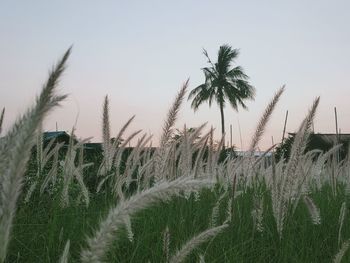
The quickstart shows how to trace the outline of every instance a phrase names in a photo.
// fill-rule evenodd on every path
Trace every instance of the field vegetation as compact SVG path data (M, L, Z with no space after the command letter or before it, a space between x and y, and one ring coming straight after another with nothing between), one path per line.
M109 99L106 95L103 105L103 143L101 152L92 152L85 149L86 140L72 140L66 145L54 142L43 143L42 124L46 115L63 101L66 96L57 94L57 86L70 53L69 49L51 72L34 105L17 120L0 140L0 262L215 262L349 262L350 256L347 251L350 244L349 196L350 192L350 155L339 159L339 152L342 146L335 144L327 153L319 150L305 151L320 98L315 99L300 126L291 146L289 158L274 159L274 145L262 156L256 157L254 153L277 104L284 91L284 87L277 91L263 113L251 140L249 150L245 156L237 156L228 151L222 150L224 141L215 142L212 130L203 125L189 131L186 127L179 135L175 136L175 123L188 86L188 81L183 84L167 114L158 147L151 147L151 137L141 131L129 132L128 127L133 120L133 116L128 120L113 140L110 125ZM128 143L138 135L137 145L125 153ZM1 115L0 128L4 115L4 110Z

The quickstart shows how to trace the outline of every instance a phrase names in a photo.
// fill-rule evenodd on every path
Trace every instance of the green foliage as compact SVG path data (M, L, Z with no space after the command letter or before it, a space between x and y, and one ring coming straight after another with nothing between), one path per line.
M321 210L323 223L319 225L313 225L303 204L299 204L293 217L289 218L285 228L283 239L279 239L272 213L270 194L267 188L263 186L260 190L265 206L263 221L264 231L260 233L254 230L251 212L254 205L254 189L250 188L246 189L233 203L234 210L232 224L219 236L211 242L203 244L197 249L198 253L204 254L207 262L292 262L317 262L330 262L337 250L338 216L343 200L350 201L349 197L345 196L344 187L339 185L341 191L337 197L332 197L332 192L329 186L325 186L319 191L315 191L310 194ZM71 243L71 262L76 262L79 258L80 247L84 242L87 233L96 227L101 217L105 215L114 203L113 197L105 193L94 194L88 209L82 204L62 209L59 204L59 196L53 197L35 195L30 203L20 205L15 222L7 262L57 262L65 246L65 241L69 239ZM219 188L214 191L208 190L202 191L198 200L193 194L187 199L178 197L169 203L161 203L142 212L138 213L132 223L135 240L131 244L124 229L119 232L120 240L114 243L107 257L107 262L160 262L163 257L163 247L161 235L168 225L170 236L170 252L172 253L181 247L183 243L194 235L206 229L210 223L209 216L220 192ZM228 197L224 197L220 206L219 224L225 220ZM343 237L350 237L350 221L345 220L343 230ZM197 253L192 253L187 262L194 262L198 260ZM350 259L349 255L345 255L344 262ZM328 249L319 249L321 246ZM149 248L152 243L152 249Z
M333 142L325 141L321 136L323 135L311 133L309 138L307 146L305 150L305 153L313 150L319 150L323 152L326 152L330 150L335 144L335 142L331 143ZM289 160L291 148L294 141L295 136L296 135L292 134L285 138L285 139L282 144L278 145L278 147L276 147L275 157L278 162L283 156L286 160ZM344 159L347 157L349 146L349 141L341 140L340 143L341 143L341 147L339 153L340 160Z
M276 147L275 155L276 161L278 161L282 158L284 158L287 160L289 160L291 148L294 141L294 137L292 136L290 136L284 140L284 142Z

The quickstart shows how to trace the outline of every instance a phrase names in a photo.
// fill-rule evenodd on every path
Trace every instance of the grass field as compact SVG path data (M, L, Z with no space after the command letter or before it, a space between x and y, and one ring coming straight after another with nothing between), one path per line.
M262 221L263 231L258 233L255 229L251 213L253 206L254 195L251 188L235 199L232 223L226 230L215 238L202 245L189 257L187 262L198 262L198 255L205 255L206 262L331 262L338 250L339 213L342 203L346 198L343 191L334 199L330 187L325 186L320 191L310 194L320 209L322 221L321 225L313 225L306 207L301 203L292 217L288 218L282 239L279 239L271 207L270 194L266 191L263 196L264 200L264 216ZM95 195L88 208L78 206L61 209L57 200L37 197L33 199L31 203L20 207L16 217L7 262L57 262L64 248L66 239L71 240L71 262L79 260L79 252L87 234L91 233L92 229L96 228L101 217L105 216L113 202L102 195ZM163 233L168 226L170 235L170 252L176 251L187 240L196 234L208 228L213 208L217 199L217 195L209 190L201 192L199 200L195 200L193 195L189 199L177 198L168 203L160 203L137 214L132 221L132 228L134 235L134 239L131 243L124 228L117 234L121 237L109 250L107 262L165 262L163 247ZM345 220L341 235L342 240L350 236L349 227L349 220ZM220 225L225 219L225 208L227 200L223 199L220 216L217 221ZM344 257L343 262L347 262L350 257Z
M102 151L94 155L84 154L84 141L75 142L71 140L68 146L51 142L47 145L42 142L40 127L46 114L65 98L55 94L55 88L69 54L69 50L52 72L35 105L24 114L5 135L0 144L0 240L0 262L219 262L349 262L350 256L347 252L350 242L349 205L350 183L350 157L339 161L338 154L340 146L335 145L329 152L305 151L319 99L315 100L306 117L301 124L292 146L289 160L274 161L273 147L269 150L273 154L256 158L253 154L283 90L279 90L268 105L259 123L246 156L238 157L222 153L222 142L214 143L212 130L207 131L204 125L191 132L185 131L174 140L174 126L180 105L186 92L187 84L182 87L167 115L158 147L154 151L150 146L150 137L144 135L127 155L122 155L129 141L141 133L137 132L125 137L125 132L132 119L126 123L115 140L111 140L107 96L104 103Z

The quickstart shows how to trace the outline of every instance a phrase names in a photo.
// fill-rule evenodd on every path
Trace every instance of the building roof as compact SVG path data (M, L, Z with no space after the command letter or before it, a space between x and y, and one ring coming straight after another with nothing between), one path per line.
M85 149L102 149L102 143L85 143L84 146Z
M43 135L44 140L49 140L63 136L65 136L69 137L69 134L67 132L63 131L56 131L54 132L44 132Z
M270 152L262 151L254 151L253 154L254 157L259 157L263 155L267 156L267 157L272 155L271 150ZM247 156L251 153L248 151L235 151L235 154L238 156Z
M336 142L337 140L337 134L333 133L313 133L309 135L312 137L317 137L328 143L332 144ZM339 138L339 140L343 142L346 141L350 141L350 134L348 133L344 133L346 134L338 134ZM295 133L288 133L289 135L294 136L297 134Z

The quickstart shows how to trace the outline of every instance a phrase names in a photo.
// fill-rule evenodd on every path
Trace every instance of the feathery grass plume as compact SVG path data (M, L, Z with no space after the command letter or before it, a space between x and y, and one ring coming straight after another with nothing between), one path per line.
M38 180L37 180L33 182L28 190L26 195L24 199L24 203L29 203L30 199L32 195L35 190L38 183Z
M135 147L133 148L126 161L125 166L123 177L125 177L127 183L126 187L129 188L131 183L134 179L132 177L134 173L137 169L141 161L141 157L140 155L146 144L150 141L152 137L151 136L147 137L147 134L144 134L138 141Z
M189 254L196 248L203 243L207 241L211 238L213 238L219 234L226 228L230 225L227 224L223 224L223 225L205 230L205 231L195 236L184 244L181 249L176 252L171 258L168 263L177 263L184 262L184 261Z
M137 130L139 131L134 132L127 138L125 140L118 149L114 155L115 155L114 165L116 168L116 170L114 174L111 175L113 176L112 179L113 179L110 185L112 189L112 190L117 196L122 197L116 190L119 189L117 188L122 186L120 185L119 185L122 179L126 179L120 175L120 170L122 158L123 153L126 147L131 140L141 132L141 130ZM102 184L103 182L99 183Z
M178 93L171 107L168 112L163 128L163 132L160 139L159 146L154 159L155 163L155 171L154 178L155 176L155 181L159 181L163 179L163 176L161 172L163 170L162 163L163 157L165 152L165 148L167 148L172 136L173 132L173 128L175 124L180 107L184 99L185 94L189 83L189 79L188 78Z
M0 117L0 134L2 130L2 125L4 118L5 110L5 106L2 110Z
M263 197L258 195L254 197L254 207L251 213L253 218L254 228L256 230L259 232L263 232L264 230L263 223L262 225L263 218L264 206Z
M88 139L81 141L78 150L78 164L74 172L75 178L78 183L79 187L80 185L81 194L83 198L86 205L87 207L89 204L90 200L89 195L89 191L83 180L84 173L84 169L94 165L93 161L89 163L84 163L84 149L83 144L91 139L89 139L88 137Z
M87 243L87 247L81 253L81 260L85 263L89 262L92 263L102 262L110 244L118 237L114 236L116 232L124 222L123 218L127 215L132 216L139 211L161 201L169 201L174 196L181 196L184 191L190 190L195 191L213 185L214 181L206 180L195 180L188 177L184 178L180 178L171 182L165 182L158 184L151 188L143 191L135 195L124 201L122 201L115 207L110 210L107 216L100 224L98 230L96 230L92 237L88 238Z
M57 178L58 168L59 164L58 159L59 161L59 152L62 147L63 147L64 143L64 142L60 143L57 143L51 152L53 153L52 162L51 168L47 175L46 175L44 180L40 188L40 194L42 194L45 190L49 184L51 182L53 186L56 184ZM49 147L50 143L49 144L47 147ZM48 160L50 159L48 158L47 158Z
M211 171L210 172L209 176L213 177L216 176L217 176L217 170L219 169L215 169L218 165L219 160L220 156L222 150L224 145L225 135L223 135L216 148L208 151L212 151L211 156L210 154L211 159L208 159L208 162L210 162L210 166L209 166ZM209 155L208 156L209 158Z
M2 125L4 118L5 111L5 107L4 107L1 113L0 118L0 135L2 131Z
M102 145L104 160L105 164L104 168L106 168L101 172L105 175L107 174L108 170L111 166L111 162L113 157L109 156L111 155L111 145L110 130L109 109L109 103L108 96L106 95L104 100L103 109L103 118L102 133L103 141Z
M319 103L319 97L317 97L314 102L307 116L303 121L298 131L292 146L290 158L287 164L285 164L285 169L280 173L275 175L272 190L271 192L272 196L272 203L273 211L276 222L278 232L281 239L284 226L284 221L287 216L290 205L291 205L290 200L293 199L294 195L299 193L294 193L295 189L300 185L305 178L304 177L300 179L297 169L306 147L310 131L310 128L316 112L317 107Z
M55 166L57 167L58 157L57 155L57 161L55 162L56 147L52 147L55 141L55 139L51 139L44 149L43 148L43 133L42 128L41 126L38 130L36 147L37 161L37 168L36 179L35 177L36 182L32 184L32 185L28 191L26 197L26 202L29 202L29 200L35 189L43 174L44 169L51 158L53 158L52 168L49 172L45 177L43 185L44 185L45 181L46 181L50 180L52 176L56 176L57 172L57 170L56 169L56 174L53 174L55 171L54 165ZM62 147L64 143L63 143L55 145L61 145L61 148ZM41 186L44 188L47 186Z
M103 151L103 160L100 166L98 171L98 175L103 175L106 177L101 181L105 181L109 178L106 178L111 176L111 171L113 167L118 167L119 163L115 160L119 160L118 159L117 155L120 154L120 158L124 150L126 145L130 142L132 138L142 131L138 131L137 133L133 133L131 137L130 135L126 140L122 142L122 136L128 127L135 117L135 115L134 115L126 122L120 130L115 140L111 144L111 139L107 140L110 141L105 145L109 144L110 145L105 147L109 149L105 151ZM108 106L103 110L106 111L108 116ZM103 126L108 126L109 128L109 124L107 125L105 120ZM104 184L100 182L100 187Z
M229 190L228 188L229 198L227 202L226 213L226 223L230 223L232 221L233 215L233 203L236 196L237 191L236 190L237 180L237 176L238 175L234 174L232 185L232 186Z
M349 239L343 243L342 246L338 252L335 256L333 262L334 263L341 263L343 257L349 248L350 244L350 239Z
M311 172L311 168L314 164L313 161L317 152L315 149L314 151L310 151L304 154L301 158L300 162L297 167L294 180L289 186L288 192L286 194L287 198L291 200L290 204L293 209L290 210L293 215L299 203L300 198L305 195L309 195L309 185L308 185L312 175Z
M130 217L129 215L125 215L127 216L123 216L125 217L123 218L127 234L127 236L130 242L133 243L134 239L134 234L132 230L132 226Z
M340 212L338 223L339 223L338 238L338 245L340 248L341 238L341 234L344 221L346 214L346 202L343 202L341 207Z
M178 151L177 155L179 156L179 174L189 174L193 168L193 169L197 168L197 169L194 173L196 178L198 170L198 165L202 162L202 157L204 153L203 147L205 151L205 145L203 146L203 140L206 145L207 136L203 137L205 138L200 138L200 134L206 125L206 122L200 126L196 128L192 131L184 126L184 130L180 139L180 146L178 147ZM197 157L193 166L193 156L197 151ZM176 145L174 145L176 149Z
M230 223L232 221L233 215L233 197L229 197L228 202L227 200L226 213L226 218L225 223Z
M170 262L169 261L170 253L170 234L168 226L167 226L164 232L163 233L163 252L165 260L166 263Z
M65 68L65 64L72 49L69 48L62 58L50 73L49 77L43 88L39 97L37 97L35 106L29 109L22 117L18 119L5 136L0 146L0 209L2 213L0 216L0 263L5 260L7 248L9 242L12 223L16 209L17 200L21 190L23 175L25 171L27 162L30 156L30 151L35 142L36 131L49 111L59 104L66 96L55 95L57 83Z
M319 102L320 98L318 97L317 97L314 102L309 112L309 113L302 123L295 137L294 143L293 143L292 147L289 161L286 168L286 177L291 179L294 178L294 174L297 166L302 155L306 147L307 142L309 135L310 128L312 124Z
M285 193L290 199L293 194L294 186L299 183L298 177L299 173L297 172L297 168L299 164L307 145L308 139L310 134L310 130L319 102L319 97L315 99L315 100L307 116L303 121L295 137L294 143L293 143L292 147L289 161L287 163L281 188L281 193Z
M199 263L205 263L205 256L201 254L199 256Z
M112 173L107 175L99 182L99 184L97 185L96 192L97 193L99 193L105 183L111 178L113 174Z
M116 169L116 174L117 178L120 174L120 170L119 167L121 166L122 156L123 153L129 142L141 132L143 130L139 130L135 132L134 132L125 139L118 149L115 154L114 162L114 166L119 169Z
M114 143L120 143L122 141L122 137L128 127L134 119L135 117L135 115L133 115L122 127L116 137L116 139ZM118 145L114 145L115 147Z
M53 159L50 171L46 174L45 174L43 182L40 188L40 194L42 194L45 189L50 181L55 185L57 175L57 171L59 150L65 143L57 143L54 148L53 145L56 139L51 139L45 148L43 149L43 134L41 129L39 128L37 138L37 171L36 175L35 180L31 185L27 192L24 203L28 203L35 190L42 178L44 169L51 158Z
M311 219L313 223L313 224L317 225L321 224L321 220L319 208L318 208L310 197L306 196L304 196L303 199L305 204L308 209Z
M256 160L253 164L252 166L253 168L259 164L267 155L270 152L275 148L276 144L274 144L265 151L264 151L262 155L256 159Z
M84 198L86 206L90 205L89 204L89 192L83 181L83 171L84 169L93 165L93 163L89 163L83 164L83 146L86 142L90 140L91 138L84 139L76 143L74 140L74 132L75 128L73 127L67 151L65 158L63 162L61 162L63 177L63 186L61 196L61 206L65 207L69 206L69 191L71 183L75 179L80 187L81 193ZM76 165L76 161L78 162Z
M206 126L207 124L207 122L206 122L201 125L195 128L194 129L193 131L189 132L189 136L189 140L191 144L194 148L194 150L201 146L203 144L201 144L205 139L200 137L202 132ZM188 129L188 131L192 130L190 129Z
M103 159L98 170L97 174L104 177L97 187L98 188L97 193L104 183L106 181L112 176L112 171L116 156L118 152L117 148L122 141L122 136L125 131L132 121L134 119L135 115L131 117L121 129L118 134L114 141L111 140L109 109L109 100L106 94L104 101L103 107L102 126L102 136L103 141L102 146L103 152ZM132 136L131 138L128 140L131 140Z
M151 172L153 168L152 151L152 141L151 141L149 146L145 148L145 150L142 159L142 164L138 172L138 176L137 180L138 180L137 188L137 192L139 192L142 190L150 187Z
M201 169L202 168L204 155L207 148L207 144L209 139L209 134L208 134L203 138L205 139L203 145L202 143L202 147L199 150L194 164L193 171L194 178L197 178Z
M41 132L41 136L38 136L37 151L37 153L39 153L37 157L37 177L41 177L41 176L46 165L50 159L54 156L55 152L55 148L52 147L55 141L55 139L51 139L45 148L43 150L43 139L42 134Z
M280 98L285 89L285 86L282 86L275 94L273 98L268 105L265 110L259 122L252 139L249 149L250 154L252 155L256 149L257 145L261 138L265 130L265 128L272 114L274 109Z
M208 155L207 160L207 167L206 171L209 176L212 176L214 168L212 167L212 163L214 148L214 131L213 127L211 127L209 135Z
M60 164L62 168L63 180L63 185L61 195L61 207L67 207L69 204L69 187L73 179L73 175L75 168L76 150L74 146L74 133L75 127L73 126L69 140L69 142L67 150L64 161L62 162L61 160Z
M58 244L60 245L63 241L64 228L62 227L61 226L60 232L58 238Z
M228 192L226 190L224 193L220 195L213 208L212 207L212 212L210 221L211 227L213 227L217 226L218 221L219 217L220 209L220 205L222 201L226 196Z
M40 125L37 132L36 152L37 162L37 177L40 177L42 173L42 169L43 153L43 136L42 125Z
M177 159L178 161L177 154L177 146L175 142L170 145L166 152L166 157L164 158L163 159L166 164L161 166L165 169L160 173L164 173L163 177L166 180L170 181L176 179L176 178L179 173L177 167Z
M315 176L319 177L320 176L325 163L326 163L327 159L328 161L332 155L336 154L336 152L343 146L340 144L334 146L326 152L325 153L321 153L319 157L317 159L314 166L313 167Z
M147 164L148 160L148 153L150 150L147 146L151 141L153 137L153 135L149 135L148 137L145 137L145 140L141 141L137 144L137 152L133 157L132 165L130 170L133 171L138 171L137 176L137 177L138 182L141 178L141 176L139 172L142 169L143 165Z
M179 148L180 148L180 152L179 157L180 155L179 166L180 174L189 174L191 170L192 162L192 153L191 144L189 139L189 135L185 124L184 128L182 142Z
M188 78L178 93L167 115L167 119L165 121L163 128L163 132L160 139L160 145L158 146L162 147L166 146L170 139L173 132L173 128L175 124L176 119L185 95L188 86L189 80Z
M59 263L68 263L69 253L70 245L70 241L69 239L66 243L64 250L60 258Z

